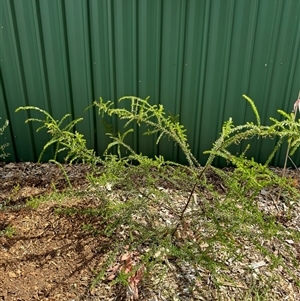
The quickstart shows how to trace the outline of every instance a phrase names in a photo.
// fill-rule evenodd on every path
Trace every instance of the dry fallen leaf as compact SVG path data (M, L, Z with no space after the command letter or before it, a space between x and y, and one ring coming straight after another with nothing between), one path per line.
M256 269L266 265L267 264L263 261L258 261L260 262L255 262L250 264L249 267L253 269Z
M144 274L144 266L142 265L136 272L134 275L129 277L129 288L133 296L133 299L137 300L139 296L138 293L138 289L137 284L141 281Z

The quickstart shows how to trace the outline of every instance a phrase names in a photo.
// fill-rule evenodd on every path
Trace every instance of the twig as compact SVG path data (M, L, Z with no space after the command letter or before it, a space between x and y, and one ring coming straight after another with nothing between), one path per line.
M293 160L292 160L290 156L288 156L288 158L291 162L292 164L295 168L295 169L299 171L298 167L296 165Z
M195 183L190 193L187 201L184 208L181 213L179 220L179 221L176 226L174 230L173 230L171 234L172 238L173 238L177 231L179 227L182 223L184 216L185 213L192 199L192 197L196 189L198 182L202 177L203 175L206 171L210 165L208 164L206 165L205 165L195 182Z
M289 157L290 148L291 144L291 140L290 142L289 140L287 150L285 158L284 166L283 169L282 178L285 177L286 171L287 161ZM300 91L299 89L298 97L295 103L294 104L294 114L293 121L297 120L296 119L297 112L300 108ZM278 202L281 196L282 188L280 188L279 193L277 197L277 202Z

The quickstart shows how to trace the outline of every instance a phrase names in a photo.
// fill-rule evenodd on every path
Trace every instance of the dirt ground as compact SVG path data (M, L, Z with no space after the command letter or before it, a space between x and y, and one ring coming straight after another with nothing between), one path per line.
M95 238L83 231L81 226L84 221L77 218L65 218L57 216L54 212L57 202L43 204L36 210L23 207L24 203L32 196L45 195L53 191L53 183L57 189L61 190L67 187L65 179L59 168L53 164L44 164L40 165L29 163L11 163L0 168L0 203L4 203L9 198L13 209L0 211L0 230L4 229L9 225L15 229L16 234L10 238L4 236L0 237L0 300L58 300L98 300L96 291L92 292L89 290L90 280L97 269L97 265L101 263L102 251L108 242L104 241L99 237ZM76 165L68 168L70 179L75 188L86 184L85 176L88 170L85 165ZM90 202L89 206L94 206Z
M0 210L0 232L12 227L14 232L12 236L0 235L0 300L6 301L39 300L64 300L69 301L88 300L126 300L126 288L116 286L112 288L109 283L91 288L91 284L100 268L110 244L108 239L99 235L93 235L83 229L82 225L97 225L99 217L77 216L63 216L56 214L57 200L44 202L36 209L23 205L33 196L47 196L55 190L62 190L68 186L63 174L57 165L52 164L16 163L2 164L0 168L0 203L2 208L9 199L10 209ZM90 169L84 165L75 165L66 167L72 186L80 190L84 189L88 184L85 176ZM282 300L300 300L299 288L295 287L288 280L280 286L282 291ZM140 289L140 300L167 300L161 295L155 294L148 289ZM97 200L87 199L83 196L81 200L77 199L75 204L69 201L72 206L80 207L87 206L92 208L97 206ZM176 300L217 300L211 295L210 299L202 297L195 298L183 295ZM294 246L299 253L298 264L300 261L300 246ZM235 300L228 296L228 300ZM205 281L209 284L209 278Z

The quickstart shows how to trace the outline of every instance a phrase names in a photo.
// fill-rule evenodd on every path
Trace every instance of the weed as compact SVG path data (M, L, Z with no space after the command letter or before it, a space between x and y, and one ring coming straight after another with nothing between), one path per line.
M0 209L4 209L9 207L11 204L17 197L20 190L20 185L18 184L16 185L15 185L5 201L0 204Z
M0 231L0 236L4 236L8 238L12 238L15 234L16 236L16 229L13 227L9 225L6 228Z
M26 206L26 207L34 209L37 209L40 205L42 201L42 199L40 198L35 197L31 197L28 201L27 199Z
M55 203L59 206L66 200L71 200L69 199L79 197L79 193L75 191L71 190L60 191L56 190L56 188L54 184L52 184L52 192L48 194L32 197L26 202L26 206L33 209L37 209L42 203L50 202Z
M91 224L82 224L82 229L85 231L90 233L94 236L98 235L99 234L99 230L96 228Z

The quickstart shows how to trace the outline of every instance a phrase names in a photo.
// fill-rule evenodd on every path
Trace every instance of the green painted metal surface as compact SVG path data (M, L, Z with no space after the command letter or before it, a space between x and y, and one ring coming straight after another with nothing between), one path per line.
M31 105L46 109L57 119L70 112L73 118L84 117L84 121L76 129L84 134L90 147L102 154L109 140L104 134L104 128L95 112L91 110L84 112L85 108L101 96L106 100L114 100L118 106L117 99L123 95L150 96L150 102L154 104L163 103L167 113L180 116L180 120L185 126L194 155L203 163L206 159L202 151L210 149L212 143L218 136L224 120L232 117L236 125L253 119L252 111L241 95L246 94L254 100L261 115L263 123L267 123L270 116L278 117L276 109L291 111L300 87L300 0L114 0L35 0L0 0L0 116L2 120L9 119L10 124L4 136L0 136L0 143L9 142L10 161L36 161L43 146L49 138L45 132L36 133L37 124L24 125L24 120L31 115L25 112L14 113L18 106ZM137 151L150 156L161 154L167 159L184 162L184 157L176 145L165 139L157 147L154 137L143 137L141 128L135 128L135 132L128 141ZM255 140L248 154L260 161L265 160L276 142ZM274 160L273 165L281 165L285 151L284 147ZM106 119L118 130L122 130L122 121ZM294 160L300 165L300 155L296 154ZM50 159L52 154L50 150L43 159Z

